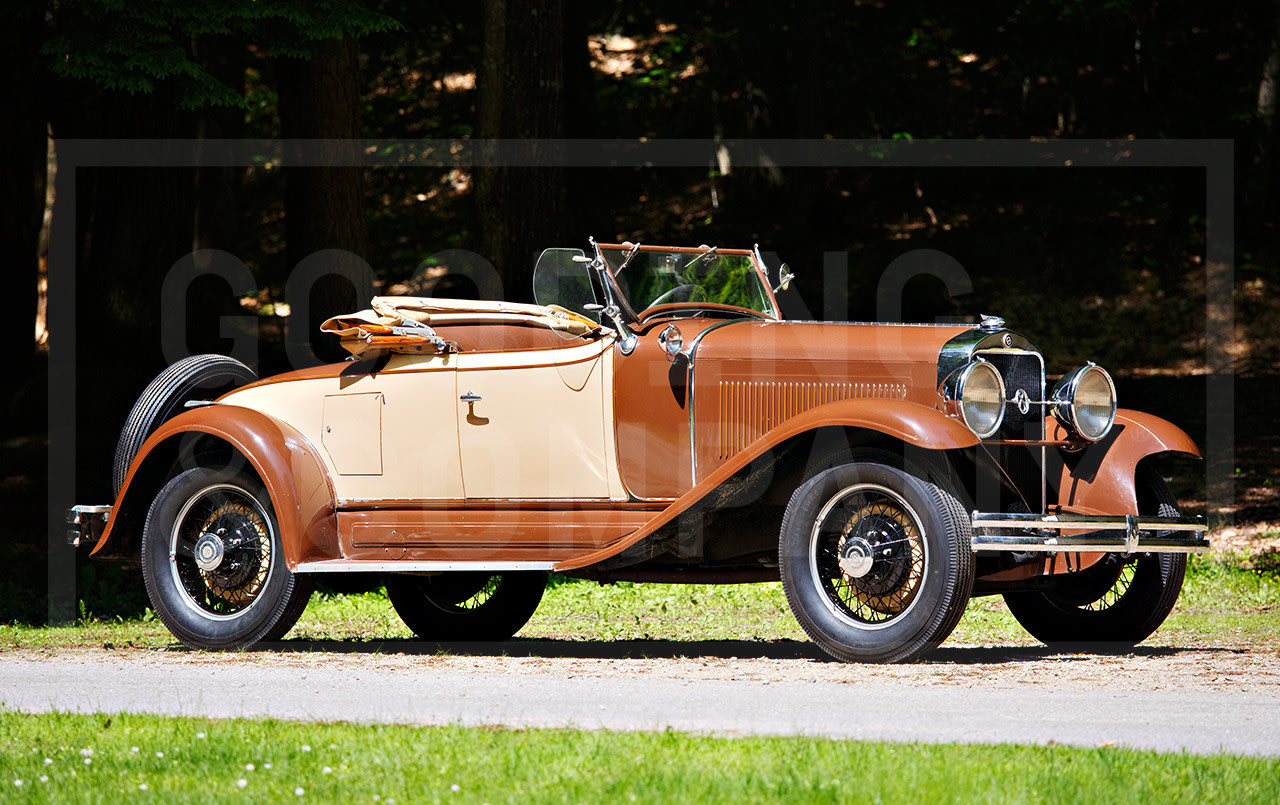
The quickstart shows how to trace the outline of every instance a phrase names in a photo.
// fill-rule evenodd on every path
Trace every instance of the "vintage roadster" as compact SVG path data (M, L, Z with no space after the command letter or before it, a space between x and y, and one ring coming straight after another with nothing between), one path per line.
M1118 407L1109 373L1091 363L1072 369L1047 389L1045 359L1031 341L988 316L978 324L913 325L784 321L759 250L592 243L591 250L547 249L535 266L535 305L401 297L376 297L370 310L325 322L352 354L350 360L259 380L241 363L216 355L195 355L171 366L147 388L128 419L115 458L115 505L74 507L69 538L101 557L138 558L155 612L179 640L194 648L232 649L284 636L303 612L316 574L380 573L396 611L420 638L436 641L506 639L522 628L537 607L550 572L600 581L717 583L780 581L796 618L818 646L840 660L893 662L918 658L948 637L973 595L1003 594L1018 622L1045 643L1132 645L1148 637L1172 610L1183 580L1187 554L1207 547L1203 523L1183 516L1150 459L1166 454L1199 455L1193 440L1167 421Z

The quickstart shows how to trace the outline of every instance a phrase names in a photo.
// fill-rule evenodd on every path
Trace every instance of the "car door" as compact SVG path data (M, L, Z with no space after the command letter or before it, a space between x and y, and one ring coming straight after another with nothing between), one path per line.
M611 338L583 343L575 340L560 348L459 354L457 379L458 431L464 490L467 499L605 499L622 494L613 448L612 420L605 391L611 389Z

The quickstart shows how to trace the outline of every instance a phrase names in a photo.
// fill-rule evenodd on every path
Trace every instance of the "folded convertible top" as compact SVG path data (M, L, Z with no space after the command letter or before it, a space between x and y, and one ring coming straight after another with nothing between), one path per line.
M456 345L442 338L433 327L454 324L513 324L544 327L571 335L582 335L597 329L598 325L589 319L559 306L546 306L482 300L483 301L408 297L373 297L370 309L332 317L321 324L321 331L336 334L346 350L358 356L374 351L387 351L404 354L442 353L457 350Z

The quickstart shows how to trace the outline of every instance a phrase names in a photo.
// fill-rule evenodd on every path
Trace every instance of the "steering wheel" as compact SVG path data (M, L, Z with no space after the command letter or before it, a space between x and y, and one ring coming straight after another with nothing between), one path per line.
M655 307L662 304L670 302L695 301L693 297L700 289L694 284L690 283L677 286L664 293L649 303L648 307ZM683 292L687 294L685 297L677 299L676 295Z

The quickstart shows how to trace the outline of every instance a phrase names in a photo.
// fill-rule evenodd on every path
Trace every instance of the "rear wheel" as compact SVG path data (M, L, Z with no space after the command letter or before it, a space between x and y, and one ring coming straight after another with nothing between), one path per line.
M838 660L861 662L895 662L916 659L939 645L951 633L967 605L974 579L970 526L958 501L948 490L891 466L875 463L854 463L822 471L796 489L784 517L780 541L780 572L786 597L799 623L819 647Z
M1149 637L1164 621L1175 605L1183 583L1187 559L1185 554L1109 554L1100 561L1080 572L1066 575L1050 590L1005 594L1004 598L1012 614L1031 635L1050 646L1090 648L1128 648ZM1139 468L1137 479L1139 514L1178 516L1176 501L1162 478L1148 467Z
M285 565L279 529L268 495L256 480L240 471L193 468L175 477L158 494L149 511L142 540L142 570L151 606L165 626L184 644L195 649L235 649L282 637L295 623L310 599L310 580L293 575Z
M397 613L411 630L421 639L441 642L460 641L498 641L510 638L529 621L541 600L548 578L546 572L518 572L496 573L472 572L449 572L431 576L392 574L387 579L388 595Z

